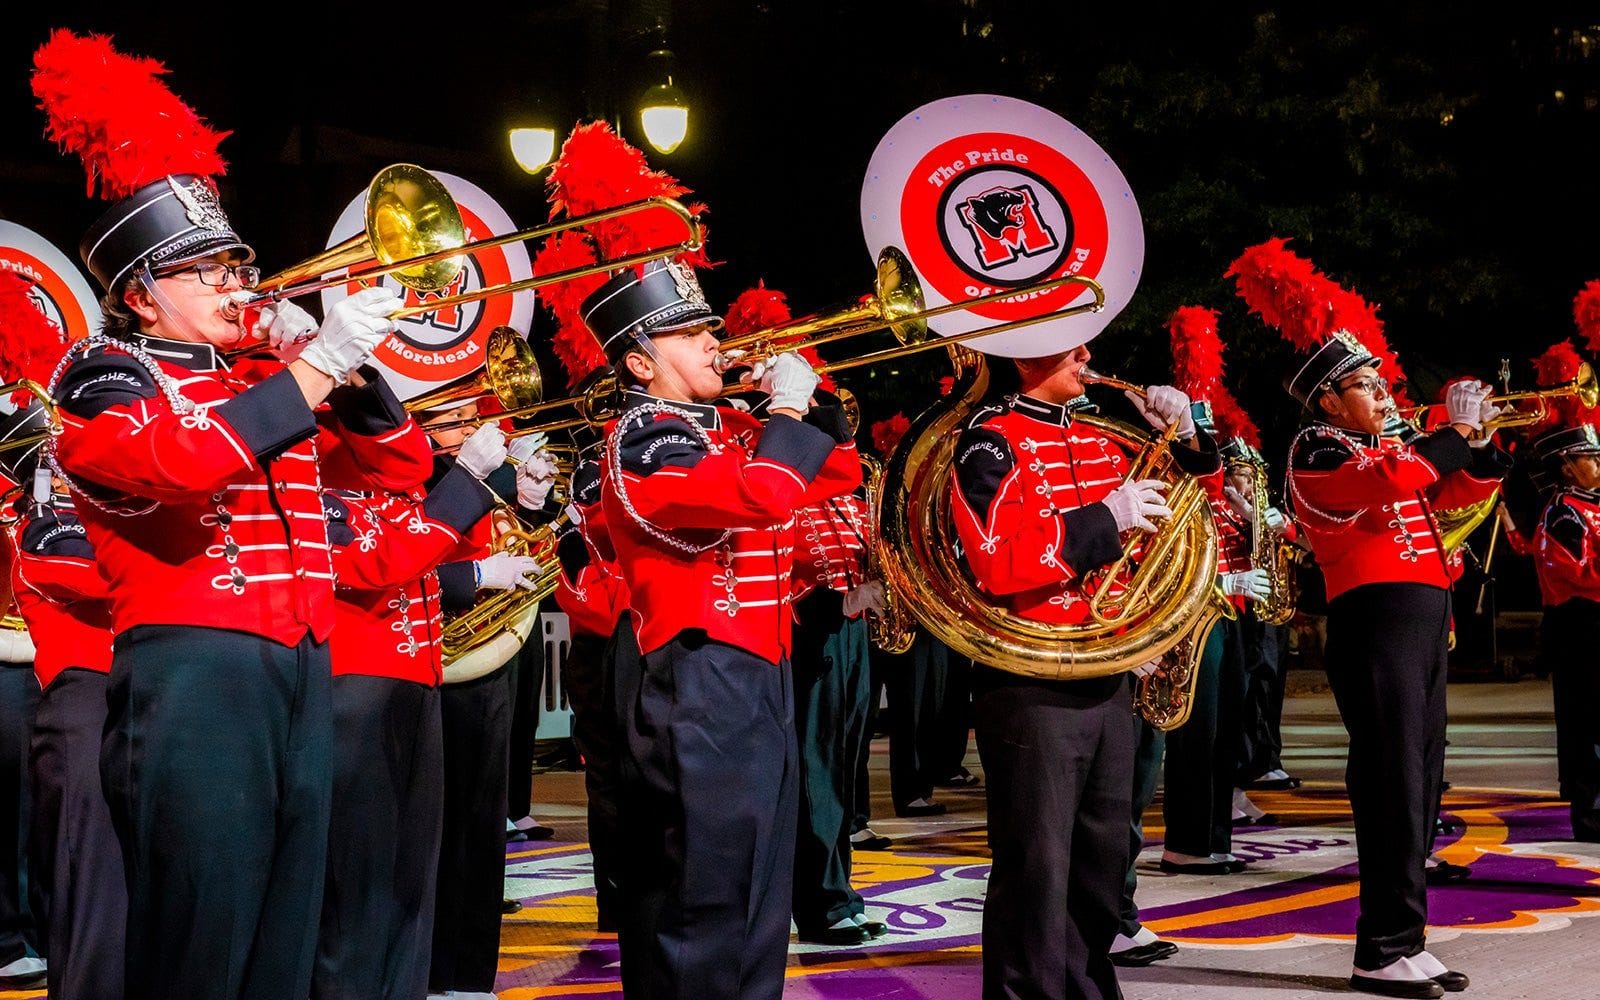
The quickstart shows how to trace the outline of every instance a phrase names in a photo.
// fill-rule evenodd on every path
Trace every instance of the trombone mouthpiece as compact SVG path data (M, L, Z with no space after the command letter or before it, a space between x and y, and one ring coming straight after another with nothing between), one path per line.
M238 321L246 310L257 306L271 298L266 295L253 295L247 298L241 299L231 296L224 298L219 308L221 314L224 319L230 322Z

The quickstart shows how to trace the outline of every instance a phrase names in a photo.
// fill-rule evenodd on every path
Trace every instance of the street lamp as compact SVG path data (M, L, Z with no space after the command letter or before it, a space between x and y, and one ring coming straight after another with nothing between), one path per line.
M641 125L647 140L654 149L663 154L672 153L682 142L687 135L689 107L682 94L674 84L670 70L672 55L671 50L659 49L650 54L650 58L666 63L665 82L654 85L645 92L640 107Z
M512 153L519 166L525 171L531 174L537 172L550 162L555 153L556 135L554 129L542 127L522 127L509 130L509 140Z

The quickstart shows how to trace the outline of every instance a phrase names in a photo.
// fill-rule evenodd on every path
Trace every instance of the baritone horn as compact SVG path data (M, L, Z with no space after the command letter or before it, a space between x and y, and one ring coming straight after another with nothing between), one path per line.
M402 285L420 292L434 292L449 285L459 274L464 256L516 242L534 240L627 215L651 211L669 211L684 225L684 240L677 242L539 276L495 285L395 310L389 317L401 319L497 295L510 294L699 250L704 237L697 216L674 198L658 196L468 243L458 207L441 181L422 168L409 164L396 164L381 170L368 187L364 233L261 281L252 297L224 300L223 315L233 321L246 309L352 282L392 274Z
M0 386L0 398L24 390L36 399L45 416L45 429L0 442L0 452L27 448L36 446L60 434L62 429L59 413L55 403L46 388L33 380L24 378L14 382Z

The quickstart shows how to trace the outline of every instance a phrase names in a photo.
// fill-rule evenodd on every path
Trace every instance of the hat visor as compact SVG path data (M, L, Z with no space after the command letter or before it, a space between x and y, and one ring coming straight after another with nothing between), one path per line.
M650 328L646 334L651 337L677 332L708 324L711 332L721 331L724 326L724 319L714 314L687 317L664 325Z
M218 240L202 243L156 265L159 270L164 271L213 257L228 251L242 251L242 259L237 263L248 264L255 259L255 251L246 243L236 240Z
M1339 380L1364 367L1370 367L1376 370L1381 368L1382 360L1370 355L1364 356L1351 356L1334 368L1325 379L1323 384L1330 387Z

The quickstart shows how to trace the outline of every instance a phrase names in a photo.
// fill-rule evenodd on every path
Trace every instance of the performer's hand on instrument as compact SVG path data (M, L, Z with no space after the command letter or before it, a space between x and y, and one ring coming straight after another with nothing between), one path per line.
M508 449L503 431L493 423L480 426L461 445L457 454L457 462L473 476L481 481L505 463Z
M1223 489L1225 498L1237 513L1244 518L1248 519L1253 517L1253 505L1250 498L1241 491L1230 485L1224 485Z
M770 395L769 410L788 409L804 413L810 408L812 395L820 381L820 376L806 359L795 352L786 352L757 364L752 372L752 380L758 381L760 389Z
M879 580L870 580L844 593L842 601L842 610L845 615L852 618L869 611L882 614L886 609L886 598L883 581Z
M519 505L530 510L537 510L543 507L558 474L558 468L551 452L540 451L517 467L516 482Z
M1269 506L1263 514L1263 525L1269 532L1280 533L1285 528L1286 520L1283 514L1275 507Z
M519 466L527 462L538 452L544 449L549 440L544 432L535 432L511 440L508 446L508 460Z
M1473 437L1469 442L1470 446L1476 448L1488 447L1492 442L1494 430L1489 427L1491 420L1503 413L1505 409L1486 398L1480 406L1479 415L1480 426L1485 428L1487 432Z
M1173 386L1149 386L1143 397L1131 391L1125 393L1152 427L1158 431L1164 431L1175 423L1178 429L1176 435L1179 440L1191 440L1196 432L1188 395Z
M1492 390L1490 386L1478 380L1464 380L1450 385L1446 391L1445 406L1449 423L1470 428L1474 431L1482 431L1482 414L1485 402Z
M1241 596L1250 601L1261 601L1267 599L1271 593L1270 577L1265 569L1256 568L1246 571L1221 575L1220 581L1224 593L1233 596Z
M515 588L534 590L537 586L536 578L542 571L542 564L534 557L504 553L496 553L475 562L479 589L508 590Z
M1511 515L1505 503L1502 501L1496 505L1496 515L1502 527L1509 535L1516 531L1516 527Z
M307 311L291 301L283 300L268 303L259 309L251 331L252 336L265 342L283 361L293 360L317 334L319 324ZM235 298L252 298L256 293L247 291L233 293Z
M340 384L348 382L349 374L362 365L376 348L396 327L395 321L388 316L401 307L400 295L390 288L379 286L357 292L331 307L315 338L299 357Z
M1159 480L1124 481L1102 501L1110 510L1119 532L1134 528L1153 532L1156 526L1151 519L1163 519L1171 516L1171 510L1165 504L1163 493L1169 486L1166 482Z
M1132 671L1135 677L1142 678L1148 677L1156 673L1162 668L1163 661L1159 658L1134 667Z

